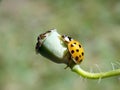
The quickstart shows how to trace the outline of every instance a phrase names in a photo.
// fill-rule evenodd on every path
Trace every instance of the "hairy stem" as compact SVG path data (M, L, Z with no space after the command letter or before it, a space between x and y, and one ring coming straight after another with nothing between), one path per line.
M72 71L85 78L94 79L105 78L113 76L120 75L120 69L118 69L106 72L95 73L91 73L86 71L81 68L80 67L79 65L75 65L74 67L73 65Z

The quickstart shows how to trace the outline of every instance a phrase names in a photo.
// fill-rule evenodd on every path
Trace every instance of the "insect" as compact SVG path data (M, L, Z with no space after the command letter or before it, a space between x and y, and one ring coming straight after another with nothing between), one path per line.
M66 44L69 52L73 61L77 64L81 63L83 61L84 57L84 50L81 44L77 41L66 35L62 35L61 38L62 36L63 42L64 40ZM70 62L69 60L68 63Z

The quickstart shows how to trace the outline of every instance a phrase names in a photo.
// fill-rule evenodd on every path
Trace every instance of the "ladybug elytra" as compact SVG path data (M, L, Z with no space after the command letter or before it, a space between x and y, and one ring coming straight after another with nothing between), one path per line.
M61 36L63 40L63 42L64 40L67 45L67 47L72 59L76 64L78 64L82 62L84 58L84 50L81 44L77 41L68 36L64 35Z

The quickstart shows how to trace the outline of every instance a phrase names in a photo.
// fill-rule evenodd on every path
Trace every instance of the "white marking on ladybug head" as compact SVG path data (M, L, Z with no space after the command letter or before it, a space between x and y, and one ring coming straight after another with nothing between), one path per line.
M72 39L72 38L66 35L62 35L62 39L63 37L64 41L69 42L74 39Z

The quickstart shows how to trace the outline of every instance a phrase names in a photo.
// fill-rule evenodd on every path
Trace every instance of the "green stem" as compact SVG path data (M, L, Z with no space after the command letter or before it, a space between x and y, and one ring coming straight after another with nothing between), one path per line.
M75 65L72 69L73 72L75 72L85 78L94 79L105 78L113 76L120 75L120 69L118 69L106 72L95 73L91 73L83 70L84 69L81 69L79 65Z

